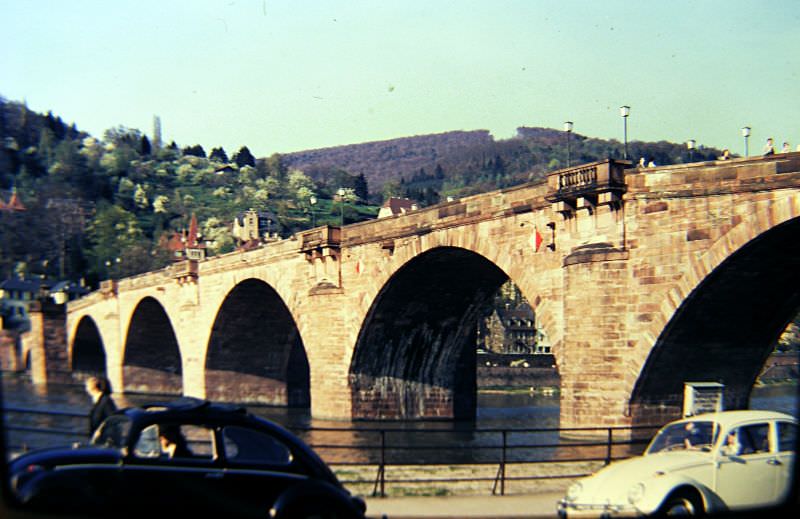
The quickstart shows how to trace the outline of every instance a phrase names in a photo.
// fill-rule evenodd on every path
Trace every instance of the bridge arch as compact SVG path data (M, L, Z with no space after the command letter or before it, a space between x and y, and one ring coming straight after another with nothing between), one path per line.
M87 315L82 317L78 323L69 352L70 360L70 368L73 374L81 375L95 374L106 375L106 354L103 340L99 329L94 319Z
M800 217L795 207L775 204L741 223L692 264L686 275L667 299L666 310L662 312L663 329L647 355L633 388L629 405L634 423L661 422L680 414L684 381L717 381L725 384L725 404L727 408L742 408L747 406L752 386L781 333L800 308Z
M308 407L310 403L310 388L309 363L299 331L291 312L277 291L267 283L259 279L250 278L236 284L225 297L215 316L208 344L205 362L205 375L206 397L210 399L300 407Z
M174 329L167 313L161 303L151 296L142 298L135 307L130 319L123 349L122 392L142 392L175 395L182 394L182 357Z
M463 248L444 246L431 249L418 255L399 268L383 286L369 310L359 333L349 370L353 418L474 418L476 397L475 365L476 361L475 335L477 319L481 308L508 278L507 274L484 256Z

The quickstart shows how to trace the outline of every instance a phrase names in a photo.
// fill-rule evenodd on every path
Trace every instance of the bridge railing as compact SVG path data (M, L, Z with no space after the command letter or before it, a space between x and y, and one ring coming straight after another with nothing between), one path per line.
M548 184L550 193L546 197L551 201L561 201L576 196L596 196L602 193L611 192L625 192L625 168L631 165L628 161L607 160L596 162L554 172L548 175Z

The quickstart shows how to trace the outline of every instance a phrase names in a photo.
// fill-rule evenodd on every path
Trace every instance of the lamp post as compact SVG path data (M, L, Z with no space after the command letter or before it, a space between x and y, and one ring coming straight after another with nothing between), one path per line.
M309 197L310 210L312 217L312 228L316 227L315 220L315 213L314 209L317 202L317 198L314 196Z
M743 137L744 137L745 153L745 157L749 157L748 140L751 133L751 128L749 127L744 127L740 129Z
M696 141L694 139L690 139L686 143L689 155L689 162L693 162L693 152L695 148Z
M566 132L567 148L567 167L570 167L570 135L572 131L573 127L573 122L567 120L564 124L564 131Z
M345 189L340 187L337 191L337 195L339 196L340 202L340 226L343 227L344 223L344 218L343 213L344 203Z
M121 257L116 257L113 261L109 259L105 261L105 265L110 279L113 279L114 273L111 269L112 265L114 265L114 271L118 270L118 267L121 262ZM117 275L118 278L118 271Z
M620 107L620 115L622 116L624 123L624 160L628 160L627 136L627 119L630 113L630 107L626 105Z

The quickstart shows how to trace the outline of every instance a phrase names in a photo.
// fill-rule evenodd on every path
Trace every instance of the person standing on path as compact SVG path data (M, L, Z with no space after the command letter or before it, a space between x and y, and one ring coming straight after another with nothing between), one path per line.
M111 396L111 389L109 381L104 377L98 377L92 376L87 379L85 385L86 391L92 399L93 405L89 414L89 436L91 437L99 425L109 416L115 412L117 408Z

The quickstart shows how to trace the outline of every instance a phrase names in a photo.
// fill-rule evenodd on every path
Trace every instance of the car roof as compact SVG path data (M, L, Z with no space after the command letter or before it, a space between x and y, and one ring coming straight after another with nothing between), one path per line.
M715 421L723 426L732 426L744 422L763 420L784 420L793 422L797 422L796 418L785 413L767 410L732 410L728 411L722 411L714 413L706 413L687 417L674 423L703 420Z

